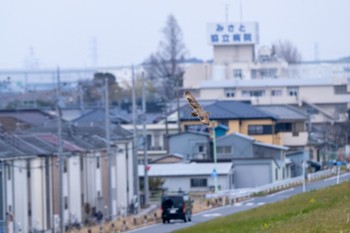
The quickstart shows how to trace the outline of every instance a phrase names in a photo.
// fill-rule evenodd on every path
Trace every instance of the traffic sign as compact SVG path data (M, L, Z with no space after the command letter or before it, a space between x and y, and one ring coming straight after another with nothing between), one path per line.
M217 172L215 168L214 168L211 174L212 178L213 177L217 176Z

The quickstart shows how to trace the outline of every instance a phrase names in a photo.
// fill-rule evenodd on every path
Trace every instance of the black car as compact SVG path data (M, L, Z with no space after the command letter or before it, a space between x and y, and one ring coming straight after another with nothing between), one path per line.
M179 193L180 194L167 194L162 196L162 201L161 205L162 211L162 217L163 223L170 222L171 219L181 219L185 221L183 222L191 221L192 213L192 202L190 198L187 194L183 194Z

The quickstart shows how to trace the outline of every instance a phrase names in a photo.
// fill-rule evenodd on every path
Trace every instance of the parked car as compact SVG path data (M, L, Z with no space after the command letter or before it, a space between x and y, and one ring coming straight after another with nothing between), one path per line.
M189 196L189 195L182 193L178 193L174 194L166 194L162 196L161 209L162 207L162 217L163 223L170 222L170 220L175 219L181 219L185 221L183 222L191 221L192 215L192 203L193 203Z

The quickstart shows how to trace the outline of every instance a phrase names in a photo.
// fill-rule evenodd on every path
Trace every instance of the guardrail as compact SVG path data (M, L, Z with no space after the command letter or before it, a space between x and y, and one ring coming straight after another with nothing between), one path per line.
M227 190L220 191L216 193L210 193L206 194L206 198L224 198L226 197L230 199L233 199L233 202L240 198L246 198L250 197L255 194L274 191L277 190L283 189L289 187L293 185L299 184L303 182L304 178L303 176L299 176L297 177L275 182L258 187L254 188L237 189Z
M324 177L331 176L334 172L333 173L331 169L326 169L328 170L324 170L313 173L309 173L307 176L308 181L316 180Z

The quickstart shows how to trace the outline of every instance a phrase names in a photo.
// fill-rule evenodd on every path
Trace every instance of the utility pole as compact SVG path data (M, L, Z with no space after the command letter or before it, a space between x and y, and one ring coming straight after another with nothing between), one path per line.
M84 103L83 90L83 86L81 82L79 82L79 101L81 113L84 114L85 110Z
M176 89L177 105L177 116L178 120L177 118L178 133L182 132L181 131L180 116L180 107L179 98L180 98L179 94L180 90L179 91L180 87L180 77L177 77L176 80Z
M132 70L132 102L133 122L133 163L134 183L134 190L135 194L137 197L137 201L138 203L136 212L138 213L140 208L140 195L139 184L138 165L138 155L137 150L138 150L137 146L138 142L137 136L136 119L136 100L135 81L135 74L134 67L133 64L131 68Z
M105 117L106 137L106 147L108 159L108 171L109 177L108 175L109 189L109 209L110 219L112 220L114 213L113 209L114 211L113 198L114 200L113 194L113 190L114 184L113 186L112 167L113 161L111 153L110 144L110 128L109 109L109 99L108 80L106 76L105 81Z
M168 141L169 135L168 118L168 98L165 102L164 108L165 114L165 119L164 117L165 123L165 139L164 146L165 144L166 153L169 154L169 139Z
M64 201L64 197L63 188L64 184L63 180L64 160L63 150L62 145L62 124L61 120L62 116L62 112L61 108L63 103L62 102L61 98L60 75L60 70L58 66L57 71L57 78L56 99L56 110L58 129L58 147L59 169L59 174L60 200L60 231L61 233L65 232L64 211L65 204Z
M148 156L147 149L148 145L147 138L146 119L147 119L146 112L146 98L145 81L144 74L142 71L142 100L143 120L143 128L144 148L144 199L145 203L144 203L146 207L148 206L149 198L149 189L148 170Z

